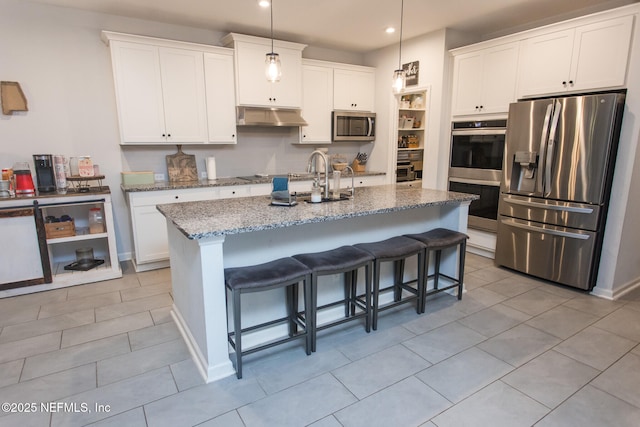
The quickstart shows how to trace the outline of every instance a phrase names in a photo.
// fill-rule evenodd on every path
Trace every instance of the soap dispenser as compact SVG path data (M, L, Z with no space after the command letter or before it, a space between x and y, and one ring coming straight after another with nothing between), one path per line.
M315 178L312 185L311 198L311 202L313 203L317 203L321 202L321 188L320 186L317 178Z

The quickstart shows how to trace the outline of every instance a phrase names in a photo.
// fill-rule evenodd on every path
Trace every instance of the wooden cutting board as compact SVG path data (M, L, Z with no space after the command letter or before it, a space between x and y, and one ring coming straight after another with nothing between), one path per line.
M169 181L175 182L196 181L198 180L198 176L195 155L189 155L182 152L181 145L178 145L178 152L175 154L166 156L167 169L168 173Z

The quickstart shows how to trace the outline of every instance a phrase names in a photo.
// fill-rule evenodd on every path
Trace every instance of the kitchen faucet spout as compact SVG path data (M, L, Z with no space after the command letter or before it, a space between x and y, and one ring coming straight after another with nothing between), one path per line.
M327 198L329 197L329 191L328 168L328 163L326 155L320 150L316 150L311 153L308 161L307 172L312 172L312 166L316 156L320 157L324 163L325 177L323 183L321 180L320 171L316 166L316 173L318 178L318 182L320 182L324 189L324 197Z

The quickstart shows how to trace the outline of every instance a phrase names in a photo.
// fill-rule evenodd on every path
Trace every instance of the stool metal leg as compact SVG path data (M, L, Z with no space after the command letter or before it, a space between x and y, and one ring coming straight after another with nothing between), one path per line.
M377 330L378 311L379 303L380 271L380 263L377 259L373 264L373 276L372 285L373 289L371 317L372 317L372 326L373 330ZM365 298L367 298L367 305L370 298L365 295Z
M466 240L463 240L460 246L459 266L458 279L459 283L458 290L458 300L461 300L463 291L464 269L465 264L466 244Z
M418 260L417 285L417 290L416 312L419 314L424 313L424 308L426 289L426 275L424 270L425 268L425 259L426 249L418 253Z
M404 276L405 258L395 261L394 262L394 302L397 302L401 300L402 292L402 288L400 285L403 281Z
M439 284L438 286L440 271L440 266L442 250L437 250L435 253L435 259L434 270L435 268L434 275L434 289L436 289L437 291Z
M297 333L297 324L295 320L298 312L298 284L288 285L285 289L287 313L289 320L288 324L289 336L290 337Z
M421 299L422 309L421 313L425 313L426 305L426 299L428 286L429 270L430 251L427 249L425 250L424 259L423 284L422 295Z
M311 352L316 352L317 328L317 280L318 276L315 274L311 274L311 298L310 315L312 327L311 331L312 335L311 348Z
M371 294L372 282L372 276L373 262L369 262L365 268L365 275L366 313L366 331L368 334L371 330L371 304L372 298Z
M303 289L305 305L305 317L306 347L306 354L310 356L313 347L312 340L315 329L315 326L312 313L313 313L312 306L312 284L311 275L307 275L304 280L303 285Z
M238 290L232 290L233 305L234 331L235 341L236 363L236 368L237 378L240 379L242 378L242 352L241 329L241 292Z

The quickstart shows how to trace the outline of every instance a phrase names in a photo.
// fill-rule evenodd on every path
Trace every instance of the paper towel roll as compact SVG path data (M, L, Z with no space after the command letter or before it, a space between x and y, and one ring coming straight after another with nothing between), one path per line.
M216 178L216 168L215 157L207 157L206 160L206 168L207 176L208 180L215 180Z

